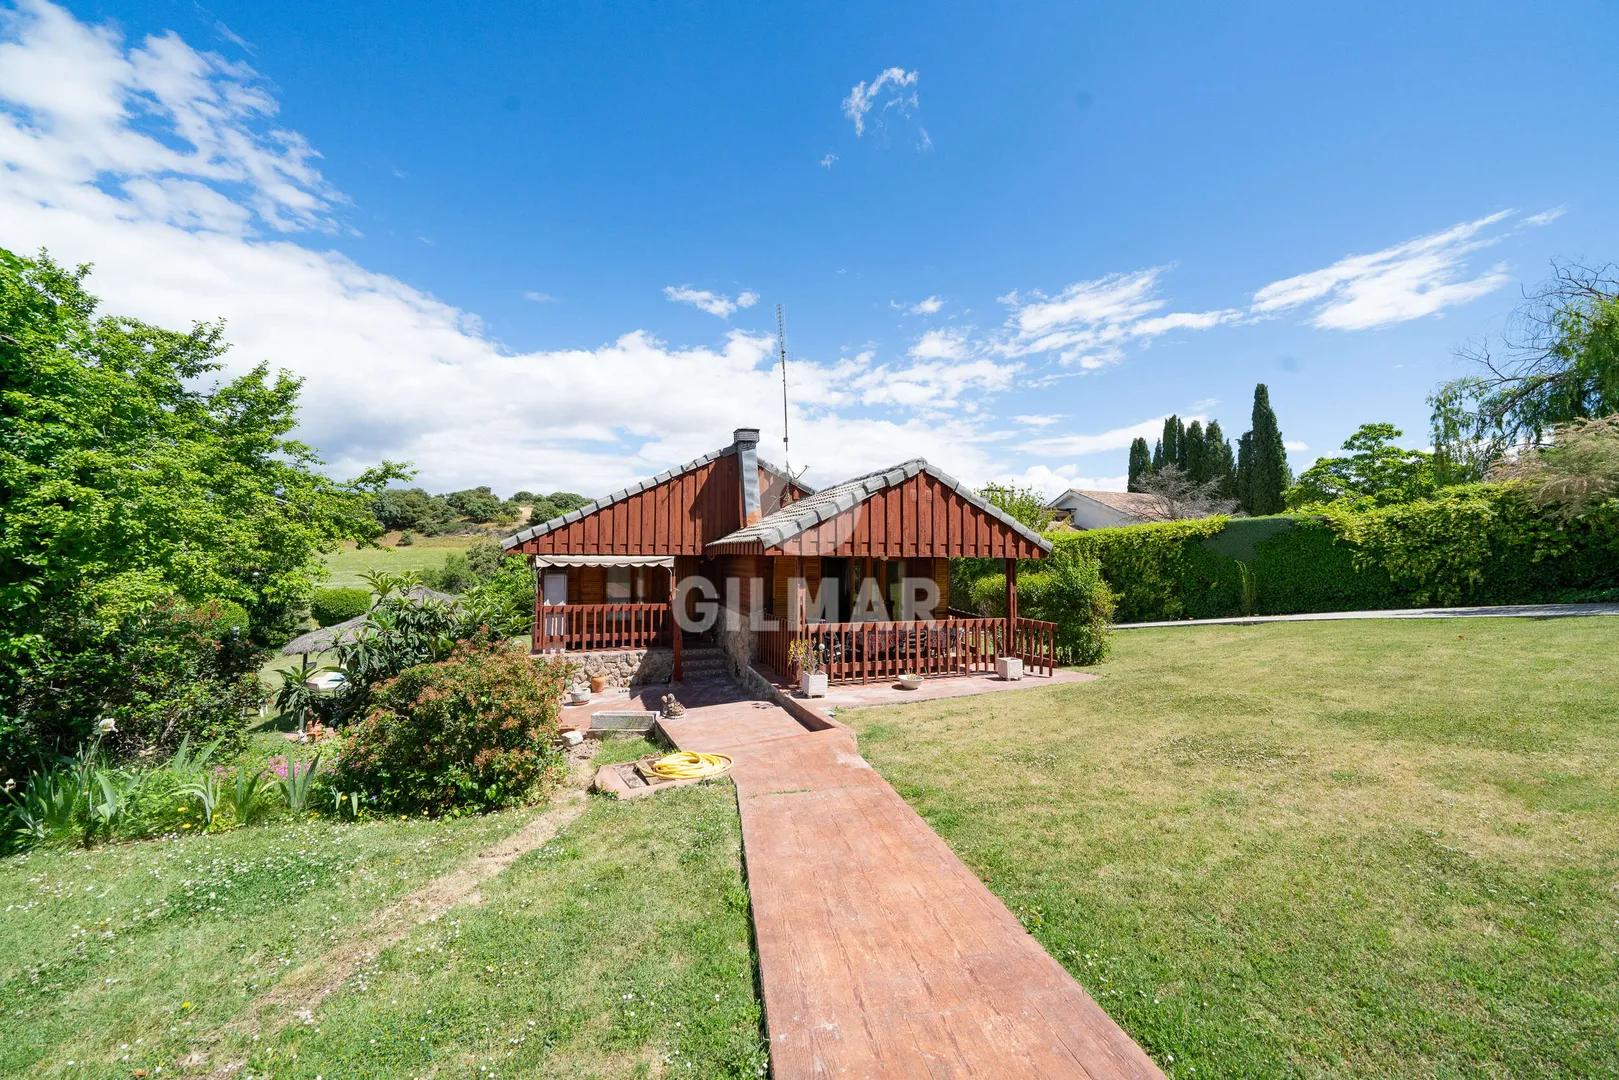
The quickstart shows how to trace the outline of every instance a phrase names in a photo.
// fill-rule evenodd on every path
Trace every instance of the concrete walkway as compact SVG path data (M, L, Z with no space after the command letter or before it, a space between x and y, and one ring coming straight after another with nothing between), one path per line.
M687 715L661 723L678 748L732 755L774 1077L1159 1077L1163 1074L859 754L851 731L839 725L812 732L775 704L741 699L739 690L705 686L676 687Z
M1279 622L1398 619L1498 618L1511 617L1534 618L1555 618L1601 616L1619 616L1619 603L1571 603L1567 604L1550 604L1420 608L1295 614L1289 615L1253 616L1114 624L1112 628L1117 630L1208 625L1244 625Z

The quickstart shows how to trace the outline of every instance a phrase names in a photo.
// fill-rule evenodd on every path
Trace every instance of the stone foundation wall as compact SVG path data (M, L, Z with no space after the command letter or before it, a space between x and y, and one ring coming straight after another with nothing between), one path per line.
M562 658L575 664L579 668L574 677L575 685L587 685L592 677L599 675L606 677L608 687L633 688L650 684L664 684L670 682L673 666L673 653L668 647L594 652L574 652L559 654Z

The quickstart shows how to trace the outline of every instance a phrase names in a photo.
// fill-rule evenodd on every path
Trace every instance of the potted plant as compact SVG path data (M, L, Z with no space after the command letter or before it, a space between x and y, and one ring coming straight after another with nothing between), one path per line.
M789 647L788 656L790 664L798 668L800 689L805 697L824 697L827 693L828 675L825 669L826 647L802 638L793 641Z

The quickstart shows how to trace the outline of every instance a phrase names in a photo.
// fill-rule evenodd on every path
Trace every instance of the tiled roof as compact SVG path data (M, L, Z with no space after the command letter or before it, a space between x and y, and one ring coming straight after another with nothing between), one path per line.
M951 476L916 458L889 468L858 476L789 504L755 523L709 543L708 547L758 544L768 550L840 514L848 512L875 494L923 472L955 491L975 507L1004 524L1045 551L1051 550L1051 543L1038 533L983 499Z
M1157 521L1163 518L1163 501L1158 497L1147 493L1078 489L1070 489L1064 494L1081 496L1115 511L1133 516L1145 521Z
M501 543L503 549L510 550L527 541L573 523L627 498L723 457L737 453L737 446L732 445L710 452L679 466L642 481L560 516L522 530L503 539ZM779 468L760 458L756 464L776 477L808 491L814 491L801 482L795 481Z

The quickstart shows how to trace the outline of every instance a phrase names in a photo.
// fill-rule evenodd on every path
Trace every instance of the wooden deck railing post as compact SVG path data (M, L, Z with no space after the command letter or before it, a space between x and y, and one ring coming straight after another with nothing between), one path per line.
M676 604L677 598L673 573L671 573L667 616L671 635L672 657L672 671L671 678L675 681L681 681L683 677L682 644L683 635L676 613Z

